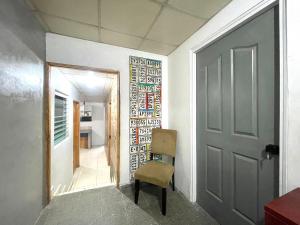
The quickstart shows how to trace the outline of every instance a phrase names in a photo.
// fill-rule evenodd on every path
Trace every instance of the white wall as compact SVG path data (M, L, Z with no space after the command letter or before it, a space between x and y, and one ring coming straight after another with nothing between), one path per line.
M80 123L80 127L83 127L88 126L92 127L92 146L100 146L105 145L105 103L91 103L87 102L84 104L89 105L93 106L92 107L92 121L84 121L86 122L81 121Z
M192 103L191 98L192 82L192 74L191 65L192 61L191 54L191 50L204 43L209 39L217 32L221 29L231 26L237 18L246 13L250 9L254 7L258 4L263 4L267 2L275 2L272 0L234 0L216 15L206 24L173 52L168 58L169 63L168 70L170 75L169 84L169 127L178 130L178 142L175 173L176 187L186 195L191 201L195 201L195 197L192 193L192 188L196 188L191 185L192 177L192 143L191 139L192 135L191 129L193 125L192 123Z
M300 8L300 0L294 0L292 1L288 0L287 3L287 60L288 66L287 70L288 74L287 79L287 103L286 116L287 120L286 122L287 126L286 143L287 150L286 159L287 166L286 171L286 178L287 192L295 188L300 186L300 117L300 90L299 86L300 82L300 57L299 53L300 49L299 36L300 38L300 32L299 28L300 20L299 12Z
M53 103L51 106L51 125L52 123L51 130L52 128L51 135L52 133L51 140L51 187L52 185L55 191L59 184L60 185L65 185L68 187L72 179L73 175L73 100L79 100L80 96L77 90L60 72L57 68L51 68L51 83L52 91L51 102ZM58 144L54 146L54 101L56 91L66 96L67 100L67 114L68 126L69 134L67 138Z
M47 56L46 57L48 62L53 62L85 66L108 69L112 69L120 71L120 90L121 94L120 105L120 117L121 128L120 147L121 145L120 154L120 185L129 183L129 135L128 137L129 129L129 57L130 55L154 59L162 60L162 126L167 129L168 119L168 58L164 56L148 53L130 49L88 41L63 36L50 33L46 33L46 45L47 49L46 52Z

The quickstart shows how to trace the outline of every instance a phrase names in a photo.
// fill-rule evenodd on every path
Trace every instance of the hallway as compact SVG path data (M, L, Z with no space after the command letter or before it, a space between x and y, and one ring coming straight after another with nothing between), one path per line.
M289 197L300 190L300 88L300 60L299 23L300 1L276 0L107 0L74 1L68 0L0 0L0 122L2 129L0 135L0 225L210 225L259 225L286 220L300 225L300 204L294 207L297 198ZM287 200L280 209L276 208L282 200ZM164 135L154 134L159 128Z
M104 145L99 147L95 147L91 149L80 149L80 167L77 168L75 172L71 183L72 185L70 192L83 190L97 187L101 187L110 185L114 185L110 178L110 166L108 166Z

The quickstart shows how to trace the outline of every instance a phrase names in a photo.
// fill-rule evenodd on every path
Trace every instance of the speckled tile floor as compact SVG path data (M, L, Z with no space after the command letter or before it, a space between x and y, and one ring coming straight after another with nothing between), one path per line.
M133 203L133 188L129 186L122 187L120 191L114 187L107 187L68 194L55 197L47 207L43 210L39 219L35 225L218 225L201 207L192 204L179 193L168 189L167 210L167 216L162 216L160 212L160 189L147 185L143 185L140 194L139 202L138 206Z
M173 192L170 187L167 191L167 209L166 216L161 215L161 188L152 185L146 184L141 184L141 190L140 190L138 206L142 209L149 215L157 222L161 225L218 225L218 223L199 206L190 202L180 193L176 191ZM134 201L134 190L133 186L125 186L121 188L121 192L127 196L132 201Z
M47 207L43 210L39 219L35 225L139 225L143 224L148 225L158 225L158 223L149 215L137 206L134 203L118 190L114 187L104 187L104 188L88 190L79 192L56 196Z

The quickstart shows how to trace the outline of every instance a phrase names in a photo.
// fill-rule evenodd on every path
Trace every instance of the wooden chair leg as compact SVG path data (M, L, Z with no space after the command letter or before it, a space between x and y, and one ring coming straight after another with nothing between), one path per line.
M174 192L175 190L175 177L173 173L172 178L172 188Z
M167 197L166 188L162 188L162 213L165 217L166 213L166 205Z
M136 179L135 182L135 204L138 204L139 191L140 187L140 181Z

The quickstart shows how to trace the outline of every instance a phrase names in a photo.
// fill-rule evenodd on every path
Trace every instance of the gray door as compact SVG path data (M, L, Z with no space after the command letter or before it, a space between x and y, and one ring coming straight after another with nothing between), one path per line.
M222 224L227 225L252 224L263 224L263 207L265 203L271 200L276 196L278 184L276 179L278 158L274 157L270 160L265 159L265 145L276 143L278 119L275 115L277 104L275 100L278 97L276 93L276 58L275 49L276 43L275 38L275 9L271 9L214 43L197 54L197 202Z

